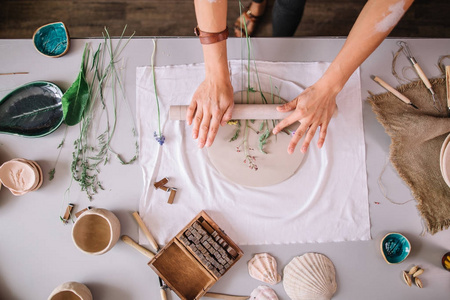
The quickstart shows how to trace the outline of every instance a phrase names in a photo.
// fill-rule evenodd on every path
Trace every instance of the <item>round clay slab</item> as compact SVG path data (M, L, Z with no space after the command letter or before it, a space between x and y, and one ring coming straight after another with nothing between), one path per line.
M299 150L304 138L300 140L299 145L292 155L287 153L287 148L292 136L286 132L281 132L275 136L271 133L273 128L272 120L255 120L253 124L250 120L240 120L240 133L236 140L229 142L235 135L239 125L227 125L220 128L212 146L208 148L208 154L212 163L219 172L229 180L240 185L252 187L262 187L277 184L291 177L298 169L305 155ZM264 153L259 150L261 137L267 129L267 122L270 135L266 143L263 147ZM253 92L251 97L255 104L262 103L262 97L260 92ZM241 98L246 97L246 93L238 92L234 95L235 103L242 103ZM248 146L243 142L243 138L245 131L246 121L251 128L247 128L248 134ZM272 104L272 95L269 93L263 93L266 99ZM293 131L298 127L299 123L295 123L288 128ZM275 103L281 103L280 97L274 96ZM265 123L263 129L260 129L261 123Z
M444 152L446 148L450 141L450 134L448 134L442 145L440 152L440 168L442 173L444 171L442 171L443 169L443 161L444 163L443 158Z

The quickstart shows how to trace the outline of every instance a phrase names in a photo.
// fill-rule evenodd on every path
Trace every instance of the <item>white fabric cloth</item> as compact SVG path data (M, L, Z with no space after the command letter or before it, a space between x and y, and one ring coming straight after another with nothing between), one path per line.
M198 148L196 140L192 139L191 128L184 121L170 121L168 114L170 105L188 105L194 92L204 78L204 64L155 67L157 90L160 104L162 129L166 139L164 145L160 146L154 137L154 132L158 131L157 110L151 67L137 67L137 116L140 145L140 161L144 178L144 186L139 208L140 214L160 245L164 245L171 239L194 217L202 210L206 211L212 218L236 243L241 245L262 244L279 244L370 240L370 224L368 204L368 195L363 128L359 68L351 77L337 98L338 112L331 122L323 149L317 149L317 133L315 136L300 168L290 179L276 185L260 188L244 187L226 180L214 167L209 160L207 150ZM256 61L257 69L260 75L266 74L283 83L305 87L310 86L322 76L329 63L278 63ZM247 76L246 64L239 61L229 61L234 91L242 90L242 84ZM161 190L154 190L153 183L167 176L170 180L167 186L179 188L173 205L167 203L169 194ZM288 101L294 99L301 90L280 88L280 96ZM146 244L146 238L141 234L140 243ZM263 90L270 91L270 87L265 86ZM253 82L252 87L259 89Z

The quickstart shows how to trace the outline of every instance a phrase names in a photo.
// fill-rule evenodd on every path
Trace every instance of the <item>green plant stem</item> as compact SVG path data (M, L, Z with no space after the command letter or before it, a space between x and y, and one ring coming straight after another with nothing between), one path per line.
M160 109L158 96L156 84L155 72L154 63L154 59L156 51L156 41L157 40L153 39L153 46L154 46L151 58L151 63L153 79L153 83L155 92L157 108L158 122L158 129L159 135L161 138L162 134L160 117Z

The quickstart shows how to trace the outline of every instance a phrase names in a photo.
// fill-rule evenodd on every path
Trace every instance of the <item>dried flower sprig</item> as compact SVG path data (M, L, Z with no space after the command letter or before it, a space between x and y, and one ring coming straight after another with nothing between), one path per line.
M162 132L161 127L160 108L157 90L156 83L155 72L154 63L154 59L156 51L156 41L157 40L153 39L153 50L151 58L151 66L152 70L153 82L155 94L157 109L158 129L158 135L155 130L154 136L157 142L162 146L165 142L165 138Z

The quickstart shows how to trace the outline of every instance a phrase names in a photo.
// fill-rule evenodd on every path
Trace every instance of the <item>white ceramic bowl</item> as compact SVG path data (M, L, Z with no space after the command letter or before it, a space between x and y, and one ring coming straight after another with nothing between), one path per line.
M83 284L76 282L66 282L55 288L47 300L92 300L93 297L89 289Z
M76 247L87 254L98 255L103 254L110 250L117 242L120 236L120 223L117 217L111 212L105 209L98 208L94 208L82 213L75 223L72 230L72 238Z

